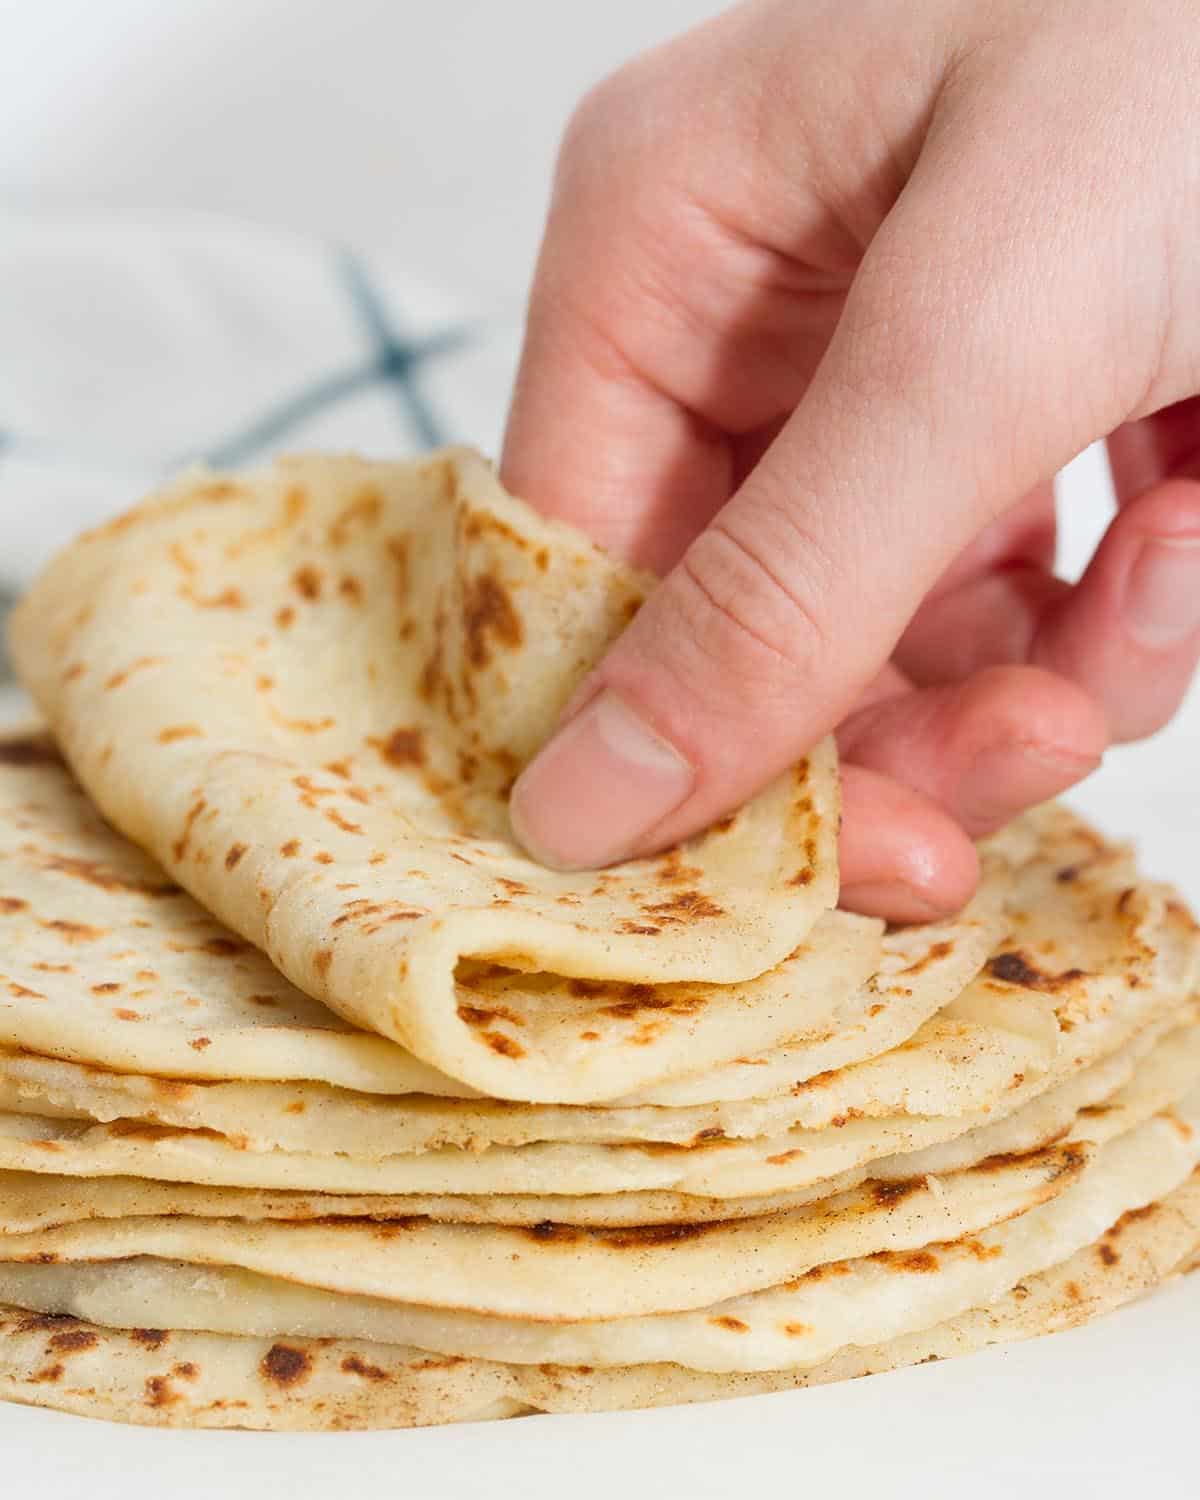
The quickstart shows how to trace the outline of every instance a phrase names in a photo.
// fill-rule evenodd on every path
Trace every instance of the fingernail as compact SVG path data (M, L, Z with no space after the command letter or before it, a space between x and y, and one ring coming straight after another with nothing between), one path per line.
M899 882L882 880L873 882L863 882L843 887L838 903L842 908L865 915L882 917L892 922L916 923L940 920L949 914L947 910L934 904L913 887Z
M1099 767L1101 756L1075 753L1044 745L1005 743L985 747L965 769L955 790L953 812L973 836L989 832L1007 822L1018 810L1039 804L1065 791Z
M541 862L562 869L598 868L627 856L638 848L642 838L685 800L694 786L695 769L611 690L605 689L562 728L518 778L510 802L510 818L519 841Z
M1140 645L1153 649L1161 649L1180 643L1200 629L1200 536L1174 538L1149 538L1143 545L1128 580L1124 611L1128 631Z

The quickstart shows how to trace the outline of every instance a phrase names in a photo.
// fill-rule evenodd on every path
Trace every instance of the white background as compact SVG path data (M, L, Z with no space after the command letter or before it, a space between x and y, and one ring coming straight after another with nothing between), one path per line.
M721 8L694 0L28 0L0 0L0 208L147 215L212 213L349 241L387 255L472 306L511 317L520 306L537 243L557 136L577 95L623 57ZM532 1421L414 1434L291 1438L131 1432L0 1406L0 1493L89 1494L99 1500L214 1494L497 1496L793 1494L836 1486L837 1494L1126 1495L1135 1481L1165 1497L1195 1494L1193 1412L1200 1344L1200 1286L1195 1279L1100 1325L1050 1341L826 1390L662 1413ZM1200 734L1200 696L1155 743L1115 753L1077 800L1110 830L1138 835L1148 868L1181 883L1200 902L1195 775ZM1093 454L1076 465L1067 487L1065 557L1075 570L1105 520L1105 482ZM481 431L459 435L492 443L504 402L501 389Z

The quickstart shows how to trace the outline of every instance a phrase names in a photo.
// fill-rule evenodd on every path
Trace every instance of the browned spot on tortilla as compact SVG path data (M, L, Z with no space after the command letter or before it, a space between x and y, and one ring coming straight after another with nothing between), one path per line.
M80 1326L80 1320L68 1314L38 1312L25 1315L18 1320L16 1327L18 1334L47 1331L51 1332Z
M630 919L623 919L617 926L617 930L623 933L631 935L659 935L662 931L661 927L653 925L636 923Z
M234 869L247 852L247 845L240 843L236 843L230 846L226 853L224 861L225 868L230 871Z
M483 669L489 665L491 659L490 640L511 648L519 647L525 637L521 619L500 581L487 573L476 576L464 588L463 611L466 657L472 668Z
M164 1330L144 1328L131 1329L130 1338L143 1347L151 1351L156 1351L160 1349L168 1342L169 1334Z
M313 1366L311 1356L306 1352L285 1344L274 1344L264 1357L259 1366L260 1372L264 1379L286 1390L304 1383L311 1375Z
M768 1164L775 1165L784 1165L801 1156L805 1153L802 1148L795 1148L790 1150L770 1156L766 1160Z
M789 1321L781 1325L784 1332L791 1337L797 1337L806 1335L812 1331L811 1326L802 1322L794 1321Z
M306 1103L302 1100L296 1100L289 1104L285 1108L285 1113L297 1116L303 1115L306 1111L307 1107Z
M132 676L141 671L151 667L163 664L164 659L159 657L142 657L110 676L104 685L105 691L113 691L124 685Z
M47 998L44 994L14 981L10 981L8 985L8 993L14 998L28 998L42 1000Z
M53 1384L60 1380L65 1370L64 1364L58 1362L44 1368L35 1373L31 1378L31 1384Z
M355 575L346 574L341 577L338 583L338 594L349 603L356 606L361 604L365 596L365 591L362 583Z
M878 1252L868 1258L880 1261L892 1268L908 1273L925 1274L937 1272L940 1264L936 1256L927 1250L900 1253L890 1252Z
M342 509L328 528L327 538L331 547L340 548L348 542L353 528L358 524L365 528L377 525L382 513L383 499L377 491L368 488Z
M332 962L333 954L331 948L321 948L314 954L313 966L318 975L324 977L328 972Z
M136 1022L142 1019L140 1013L127 1008L117 1008L113 1010L113 1015L118 1019L128 1022Z
M580 1033L580 1039L588 1041L600 1040L600 1033L593 1030L586 1030Z
M315 601L320 598L322 589L322 575L316 568L310 565L305 565L296 570L292 577L292 583L297 592L308 601Z
M62 919L53 919L38 922L42 928L55 933L66 941L73 944L95 941L107 935L107 929L100 928L83 923Z
M1097 1253L1100 1260L1106 1267L1112 1267L1119 1263L1120 1255L1112 1246L1105 1242L1101 1242L1097 1248Z
M214 595L205 596L198 594L189 583L180 590L183 597L201 609L243 609L246 605L245 597L237 587L229 587Z
M290 717L274 707L269 707L270 717L277 726L298 733L316 734L325 732L336 727L336 719L331 716L325 716L315 719L300 717Z
M179 894L180 888L173 882L151 881L125 877L96 861L62 855L50 855L38 861L44 869L76 878L105 891L123 891L154 897Z
M198 1052L202 1052L212 1045L211 1038L204 1036L200 1036L191 1040L188 1044L190 1048Z
M709 1323L730 1332L744 1333L749 1331L749 1325L742 1320L728 1315L719 1315L708 1318Z
M933 944L921 958L899 972L906 975L916 975L921 973L932 964L947 957L953 952L954 944L951 939Z
M926 1185L923 1178L915 1177L893 1181L881 1180L870 1183L871 1197L877 1206L891 1208L916 1192L922 1191Z
M313 856L315 862L325 865L329 865L334 863L334 857L326 851L320 851Z
M182 1399L173 1386L168 1376L150 1376L145 1382L145 1404L156 1409L166 1408L176 1404Z
M13 897L0 897L0 914L14 914L28 909L28 903L22 899Z
M326 820L342 831L354 835L362 836L364 831L361 826L347 819L334 808L325 808L324 813Z
M376 1383L385 1382L389 1378L386 1372L381 1367L365 1362L359 1355L353 1354L343 1358L340 1367L343 1372Z
M120 993L123 987L121 983L117 982L104 982L95 984L91 988L91 993L98 995L108 995Z
M83 663L77 662L69 666L62 674L62 680L64 684L76 681L84 675L86 668Z
M516 1060L525 1055L525 1049L515 1040L497 1031L483 1031L481 1036L491 1050L499 1055Z
M804 867L796 872L788 882L788 885L796 887L804 887L812 883L814 877L813 870L809 867Z
M99 1342L97 1334L86 1328L76 1328L56 1334L49 1339L47 1352L65 1354L86 1352L96 1347Z
M193 830L196 822L207 807L207 800L202 796L198 796L188 811L179 837L175 842L172 848L172 853L176 861L182 861L187 854Z
M166 745L189 739L204 737L204 732L197 724L169 726L160 731L157 737L159 743Z
M419 766L424 765L426 757L424 731L416 728L397 728L385 739L370 737L367 743L389 764L396 767Z
M197 1366L190 1361L177 1364L172 1368L172 1375L179 1378L191 1381L197 1379L199 1372Z
M283 857L288 858L294 857L299 853L301 846L300 841L296 839L291 839L280 846L280 853Z
M695 919L719 917L725 915L724 909L698 889L682 890L665 901L643 905L642 910L649 915L659 917L665 921L680 922Z
M457 1015L468 1024L476 1027L487 1026L497 1019L502 1019L517 1027L524 1025L522 1018L514 1011L501 1005L493 1005L488 1008L478 1007L461 1003L457 1008Z
M63 765L62 759L53 743L48 737L40 735L27 735L0 740L0 765L19 767L42 765Z
M280 608L275 615L275 625L282 630L288 630L296 620L296 612L294 606L288 605Z
M1075 967L1058 974L1048 974L1038 969L1027 955L1017 950L994 955L985 966L988 973L1000 981L1044 992L1052 992L1065 987L1083 977L1083 971Z

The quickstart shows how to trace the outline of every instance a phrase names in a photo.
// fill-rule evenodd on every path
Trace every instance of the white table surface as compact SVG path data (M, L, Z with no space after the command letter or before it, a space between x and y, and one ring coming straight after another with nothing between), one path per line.
M576 95L622 56L720 8L713 0L606 0L603 5L562 4L562 0L399 0L105 0L46 0L7 8L0 50L0 202L12 207L225 213L398 252L405 266L467 299L507 310L519 305L536 243L557 133ZM0 1495L112 1500L321 1496L504 1497L823 1495L1021 1497L1105 1500L1144 1491L1161 1500L1200 1494L1193 1422L1200 1372L1200 1276L1095 1325L1047 1340L822 1390L652 1413L546 1419L400 1434L315 1436L179 1433L120 1428L0 1405ZM1150 744L1116 752L1075 801L1109 830L1137 835L1147 869L1178 882L1200 904L1196 775L1200 737L1200 693L1172 727ZM1086 458L1071 476L1065 554L1075 569L1103 519L1095 462ZM23 712L17 694L0 692L0 721Z

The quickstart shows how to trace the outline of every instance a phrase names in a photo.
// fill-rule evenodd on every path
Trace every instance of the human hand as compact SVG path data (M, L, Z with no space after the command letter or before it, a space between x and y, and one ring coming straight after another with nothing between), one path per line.
M926 919L961 905L975 884L974 836L1071 785L1096 765L1107 743L1150 734L1173 714L1200 654L1200 400L1200 156L1197 152L1200 24L1190 0L996 0L805 0L755 0L628 66L583 101L564 144L503 461L508 487L667 578L575 698L561 730L517 782L513 823L531 851L558 865L595 866L670 844L721 817L836 725L844 763L843 904L900 920ZM1120 510L1078 586L1054 579L1053 474L1089 442L1108 435Z

